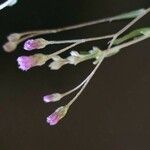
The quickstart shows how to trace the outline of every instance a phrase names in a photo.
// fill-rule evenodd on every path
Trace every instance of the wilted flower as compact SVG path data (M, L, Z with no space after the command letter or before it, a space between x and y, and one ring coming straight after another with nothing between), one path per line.
M4 51L9 52L11 52L15 50L17 46L18 43L16 42L10 41L6 43L3 45L3 47Z
M47 95L43 97L44 102L46 102L46 103L59 101L63 96L62 94L58 93L52 93L54 94Z
M30 51L36 49L41 49L45 47L48 43L48 41L46 41L46 40L42 38L37 38L39 39L30 39L25 42L24 47L25 50Z
M28 56L22 56L18 57L17 61L20 69L24 71L26 71L31 68L35 66L40 66L44 64L45 64L46 60L47 62L47 57L43 54L34 54L36 55Z
M68 110L68 107L66 106L62 106L58 108L54 111L56 112L54 112L49 116L47 118L47 123L50 125L56 125L66 114Z
M54 61L50 63L49 68L50 66L51 70L57 70L61 68L62 66L68 63L68 60L64 59L59 56L56 56L52 58Z

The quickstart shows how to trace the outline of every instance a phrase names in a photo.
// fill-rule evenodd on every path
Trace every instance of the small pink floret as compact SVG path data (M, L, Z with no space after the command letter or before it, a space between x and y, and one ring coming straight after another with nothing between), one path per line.
M60 118L58 114L56 113L58 112L55 112L53 113L49 116L47 118L47 123L50 125L55 125L59 122Z
M35 50L33 49L38 49L39 48L39 44L38 41L37 41L33 39L29 39L31 40L27 40L24 45L24 49L28 51Z
M22 56L18 57L17 61L20 69L24 71L26 71L32 67L33 63L33 62L32 58L31 58L27 56Z
M47 95L43 97L43 101L46 103L48 103L52 101L53 99L53 95L51 94L52 95Z

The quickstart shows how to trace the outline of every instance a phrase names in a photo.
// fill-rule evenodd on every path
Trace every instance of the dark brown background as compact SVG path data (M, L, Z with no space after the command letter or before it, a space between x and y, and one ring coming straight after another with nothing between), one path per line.
M29 55L30 53L22 51L22 45L13 54L5 54L1 48L0 55L0 150L83 150L146 150L150 149L150 73L150 41L146 40L133 46L126 48L119 54L104 61L100 68L89 85L84 92L79 98L77 102L73 105L65 118L56 126L50 127L46 122L46 117L58 107L68 102L69 98L64 100L60 103L45 105L42 100L42 96L49 93L57 91L62 92L69 89L82 81L92 69L93 67L92 62L86 62L81 64L76 67L72 66L66 66L58 71L50 71L47 65L40 68L35 68L27 72L23 72L17 68L16 58L21 55ZM74 24L95 19L114 15L119 13L150 6L150 0L57 0L19 0L18 4L11 8L8 8L0 12L0 37L1 45L6 41L6 37L9 33L35 29L40 29L57 27ZM71 31L55 35L46 36L47 39L63 39L87 37L102 35L116 32L129 22L127 21L108 23L79 30ZM94 45L98 46L101 48L106 48L106 40L99 42L95 42L76 47L77 50L89 50ZM150 15L147 15L129 30L150 25ZM47 48L44 52L48 53L50 51L56 50L61 47L52 46Z

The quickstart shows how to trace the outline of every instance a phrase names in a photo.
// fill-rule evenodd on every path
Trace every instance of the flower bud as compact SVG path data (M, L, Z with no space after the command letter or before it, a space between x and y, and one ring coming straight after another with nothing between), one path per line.
M9 52L10 52L14 51L17 47L17 43L12 41L8 41L10 42L5 43L3 46L4 51Z
M21 38L21 34L17 33L13 33L11 34L7 37L8 41L14 42L19 40Z
M47 95L43 97L43 101L46 103L59 101L62 97L62 94L58 93L52 93L54 94Z
M66 114L68 110L68 107L66 106L62 106L58 108L54 111L56 112L54 112L49 116L47 118L47 123L50 125L56 125Z
M39 39L31 39L26 41L24 45L24 49L28 51L30 51L36 49L41 49L45 47L48 43L48 41L46 41L46 40L42 38L37 38Z
M31 56L22 56L18 57L17 61L20 69L24 71L26 71L31 68L37 66L42 66L47 60L47 59L46 55L42 54L35 54Z

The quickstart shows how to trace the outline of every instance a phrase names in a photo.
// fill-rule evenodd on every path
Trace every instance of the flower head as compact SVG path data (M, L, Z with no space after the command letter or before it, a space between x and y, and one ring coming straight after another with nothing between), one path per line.
M34 62L32 58L33 57L24 56L20 56L22 57L18 57L17 61L19 65L19 68L24 71L27 71L29 69L33 66Z
M40 66L44 64L45 64L46 60L47 62L47 57L43 54L34 54L36 55L28 56L22 56L18 57L17 61L20 69L24 71L26 71L35 66Z
M66 106L62 106L58 108L54 111L56 112L54 112L49 116L47 118L47 123L50 125L56 125L66 114L68 110L68 107Z
M46 41L46 40L42 38L37 38L39 39L30 39L25 42L24 47L25 50L30 51L36 49L41 49L45 47L48 43L48 41Z
M52 93L54 94L47 95L43 97L44 102L46 103L59 101L63 96L62 94L58 93Z

